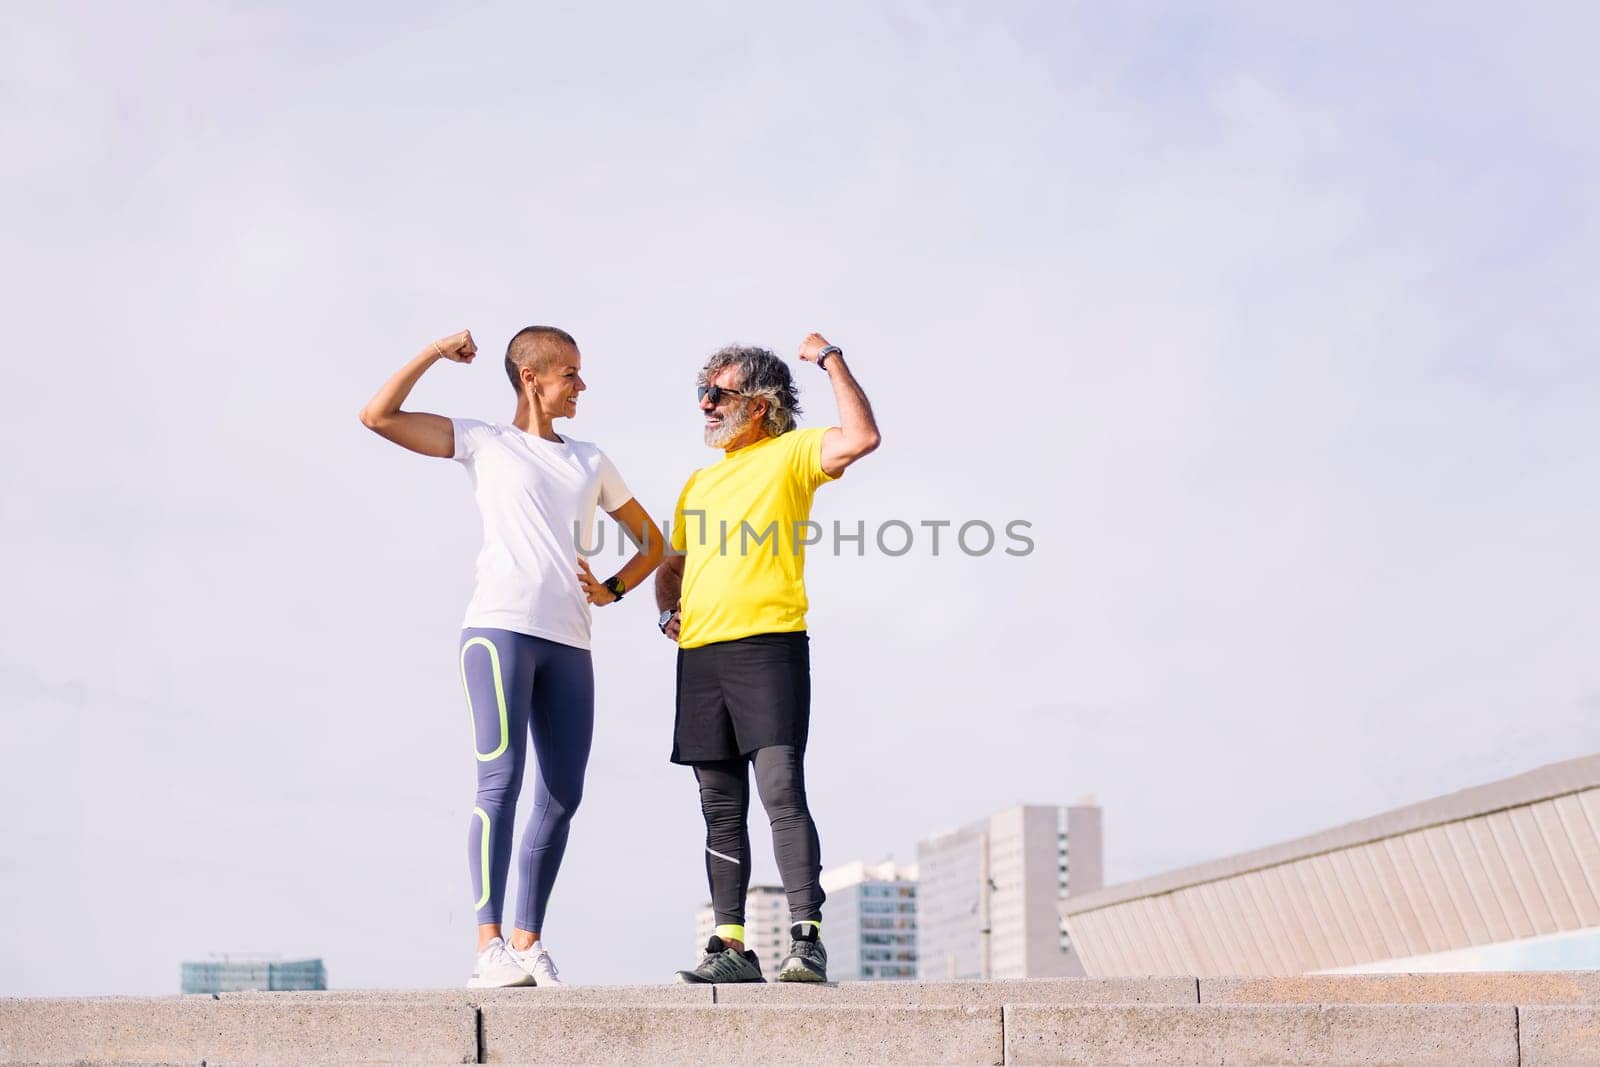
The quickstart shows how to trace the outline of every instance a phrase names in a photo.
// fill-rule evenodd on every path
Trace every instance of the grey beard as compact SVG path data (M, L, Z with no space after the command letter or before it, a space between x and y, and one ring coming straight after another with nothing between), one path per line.
M723 448L744 431L751 421L750 413L747 407L741 407L736 414L729 414L717 428L707 427L704 433L704 440L706 445L713 448Z

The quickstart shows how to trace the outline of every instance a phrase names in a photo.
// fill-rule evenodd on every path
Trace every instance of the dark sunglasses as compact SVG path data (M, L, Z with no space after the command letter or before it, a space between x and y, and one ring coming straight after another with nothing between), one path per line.
M713 385L701 385L697 387L697 399L702 403L709 399L710 403L715 407L720 405L724 397L733 396L747 398L754 395Z

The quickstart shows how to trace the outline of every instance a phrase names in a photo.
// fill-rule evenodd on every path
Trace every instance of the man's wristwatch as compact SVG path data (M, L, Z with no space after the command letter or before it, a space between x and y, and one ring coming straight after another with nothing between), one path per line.
M825 363L827 358L836 354L842 355L842 349L836 345L828 345L818 354L817 363L819 369L826 370Z
M602 582L603 586L611 592L616 600L620 601L623 597L625 590L625 586L619 576L613 576Z
M675 607L662 611L659 616L658 621L658 627L664 634L672 618L678 613L679 609Z

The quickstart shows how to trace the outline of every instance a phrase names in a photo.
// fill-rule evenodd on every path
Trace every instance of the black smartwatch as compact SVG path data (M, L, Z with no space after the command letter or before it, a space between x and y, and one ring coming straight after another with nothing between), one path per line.
M625 591L625 587L619 576L613 576L602 582L603 586L611 592L616 600L620 601L623 597Z

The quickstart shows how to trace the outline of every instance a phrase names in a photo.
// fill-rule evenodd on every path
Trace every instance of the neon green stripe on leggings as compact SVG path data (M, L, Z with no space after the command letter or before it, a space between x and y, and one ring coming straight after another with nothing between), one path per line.
M479 807L474 807L473 814L481 820L482 828L480 843L480 864L482 892L475 905L475 909L481 909L488 902L490 895L490 822L488 814Z
M482 637L473 637L463 644L461 652L461 671L463 686L466 693L470 716L474 726L474 749L477 759L482 762L488 762L498 757L506 751L509 741L508 717L502 672L497 650L493 643ZM488 754L476 751L476 720L472 705L472 696L466 680L465 659L467 650L476 645L483 645L489 653L499 717L500 739L498 747Z

